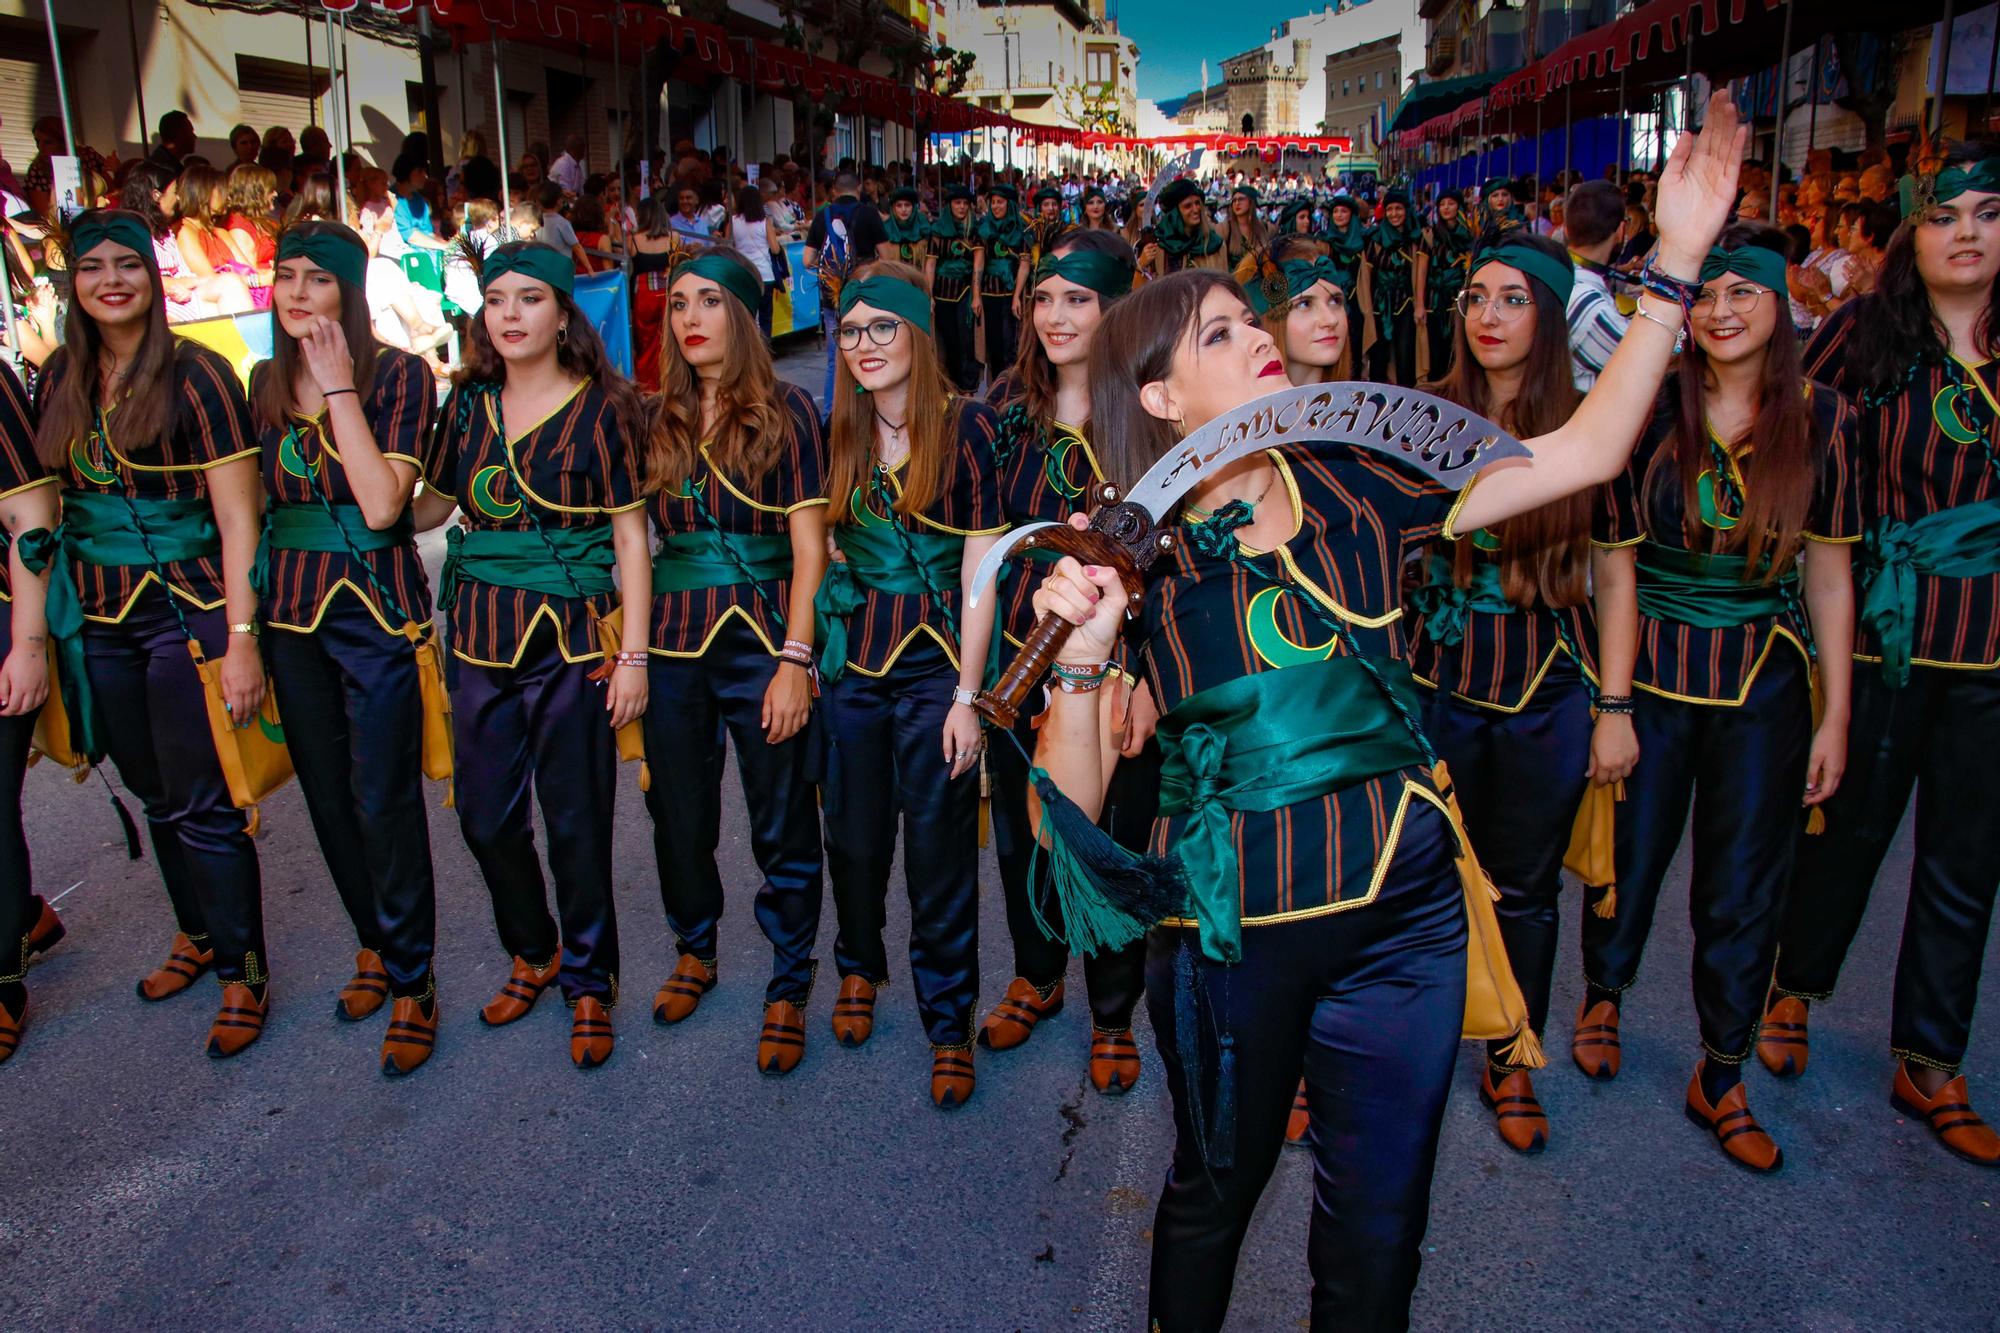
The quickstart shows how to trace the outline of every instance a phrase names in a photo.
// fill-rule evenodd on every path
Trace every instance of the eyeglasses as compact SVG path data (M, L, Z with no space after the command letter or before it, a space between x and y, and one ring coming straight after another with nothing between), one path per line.
M840 325L837 330L838 346L844 350L852 350L860 346L862 334L865 327L869 341L876 346L887 346L894 342L903 324L901 320L885 318L872 321L865 325Z
M1534 306L1533 297L1521 292L1508 292L1495 297L1481 291L1468 289L1457 294L1455 305L1462 317L1469 322L1479 320L1490 306L1502 323L1513 323Z
M1730 286L1723 295L1728 311L1739 316L1750 314L1763 296L1771 294L1768 289L1747 283ZM1692 302L1691 313L1697 318L1715 318L1718 313L1718 303L1716 294L1705 288Z

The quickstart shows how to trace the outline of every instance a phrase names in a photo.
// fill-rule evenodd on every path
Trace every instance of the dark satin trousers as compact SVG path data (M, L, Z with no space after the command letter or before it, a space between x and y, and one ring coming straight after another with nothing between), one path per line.
M1701 1039L1711 1060L1739 1064L1751 1050L1762 1013L1786 892L1805 815L1801 802L1810 747L1811 713L1805 661L1788 643L1775 644L1742 706L1688 703L1641 692L1633 719L1641 754L1616 815L1617 914L1608 921L1587 910L1581 916L1585 979L1607 990L1622 991L1634 984L1663 881L1693 806L1693 860L1689 910L1694 938L1693 985Z
M1412 312L1406 311L1387 320L1377 320L1377 338L1368 350L1369 378L1379 383L1393 383L1405 388L1414 387L1416 379L1416 321Z
M144 592L128 616L118 624L86 622L84 631L91 687L111 758L123 783L143 804L153 849L180 931L214 951L216 976L225 981L262 981L266 964L258 857L243 812L234 806L215 751L202 684L167 594L155 583ZM227 646L224 610L200 611L183 602L180 611L211 661L219 663Z
M904 871L911 909L910 963L913 986L928 1040L939 1046L963 1045L972 1037L978 982L977 824L978 782L976 769L952 780L942 753L942 729L959 675L942 650L926 636L915 639L884 677L869 677L851 669L824 690L821 719L828 729L828 769L824 791L827 862L838 918L835 954L840 976L858 975L879 986L890 975L883 940L889 877L896 848L897 816L902 815Z
M1154 1225L1149 1303L1153 1327L1169 1333L1222 1327L1242 1242L1259 1197L1282 1150L1288 1115L1303 1073L1311 1109L1314 1197L1309 1243L1313 1330L1403 1330L1421 1261L1438 1137L1464 1018L1467 922L1448 821L1433 805L1412 797L1398 849L1375 902L1322 916L1243 929L1243 959L1233 968L1198 960L1208 1004L1200 1009L1201 1066L1211 1082L1217 1069L1217 1022L1234 1037L1236 1132L1232 1167L1205 1169L1188 1114L1190 1094L1175 1031L1175 953L1185 943L1200 955L1191 930L1160 928L1151 933L1147 960L1147 1003L1172 1095L1177 1137ZM1205 1089L1206 1124L1214 1131L1213 1090Z
M458 664L453 699L457 803L462 832L491 892L500 942L509 953L539 964L561 952L561 985L569 1003L592 996L608 1005L615 1003L618 948L612 885L612 834L618 760L602 687L588 678L597 662L564 662L555 625L544 619L536 628L517 668ZM545 823L561 928L549 913L530 809L531 788Z
M1440 757L1447 762L1466 829L1481 865L1501 895L1496 910L1502 938L1537 1034L1545 1029L1559 930L1560 875L1575 816L1585 791L1593 724L1584 680L1566 654L1559 654L1524 708L1511 714L1474 706L1439 690L1430 694L1425 726ZM1497 1063L1508 1041L1488 1043L1489 1057Z
M0 983L20 980L25 973L24 940L39 916L40 903L32 888L31 869L21 810L27 760L36 718L31 714L17 717L0 717ZM0 645L4 645L6 633L0 628Z
M1813 1000L1829 999L1865 909L1870 889L1914 790L1916 794L1915 853L1892 1003L1891 1044L1896 1056L1948 1072L1957 1070L1966 1050L2000 872L2000 669L1969 671L1914 666L1907 686L1892 691L1874 663L1856 662L1847 769L1842 785L1825 806L1826 832L1801 838L1790 902L1781 934L1776 976L1779 990Z
M1458 317L1454 308L1448 306L1442 311L1428 314L1425 321L1429 360L1429 378L1433 381L1441 380L1450 370L1455 356Z
M1009 371L1017 353L1020 334L1020 321L1013 312L1012 295L982 295L978 298L982 305L987 378L990 383Z
M815 791L808 766L810 727L776 746L769 744L761 720L763 699L779 664L743 618L730 616L699 658L651 657L651 701L643 722L652 784L645 801L652 818L662 897L678 950L711 962L717 955L717 925L723 909L723 888L716 862L727 748L734 747L749 821L752 850L764 879L753 900L756 919L773 948L773 970L765 999L806 1005L814 974L813 947L818 928L823 891L822 850Z
M403 635L387 633L356 595L337 595L311 634L273 628L263 639L288 745L318 843L360 945L381 955L395 995L420 995L426 987L435 945L435 898L422 775L423 710L414 648Z
M1007 736L992 734L987 749L993 840L1001 876L1016 974L1042 990L1064 977L1069 960L1060 903L1046 885L1031 883L1030 872L1037 837L1027 806L1028 760ZM1157 742L1151 742L1137 758L1121 759L1114 770L1100 824L1121 846L1144 853L1157 811L1160 757ZM1107 1031L1127 1031L1144 987L1145 941L1140 939L1122 950L1085 957L1084 972L1094 1026ZM1031 754L1036 741L1030 718L1016 723L1014 735ZM1044 931L1043 923L1057 934L1052 940Z
M977 356L974 314L976 297L969 292L969 284L962 284L956 299L946 299L941 295L933 304L938 346L948 375L960 392L973 393L979 388L980 368Z

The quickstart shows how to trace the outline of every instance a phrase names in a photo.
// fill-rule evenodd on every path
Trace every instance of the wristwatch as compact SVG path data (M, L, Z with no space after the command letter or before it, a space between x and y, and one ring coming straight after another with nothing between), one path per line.
M955 686L952 691L953 703L971 706L975 704L978 696L976 692L961 686Z
M226 626L228 633L232 635L239 634L245 634L255 637L260 637L260 627L256 621L230 624Z

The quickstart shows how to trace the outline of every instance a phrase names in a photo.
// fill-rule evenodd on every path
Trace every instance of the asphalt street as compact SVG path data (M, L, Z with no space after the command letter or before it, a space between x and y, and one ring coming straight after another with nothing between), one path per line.
M1084 1081L1088 1020L1080 995L1018 1052L979 1055L977 1096L950 1115L928 1103L928 1052L903 973L884 994L875 1039L857 1052L837 1048L825 1029L835 983L829 959L808 1015L810 1047L799 1070L779 1080L752 1067L769 954L749 911L755 880L739 794L730 778L720 852L729 898L718 989L677 1029L652 1024L649 998L674 961L635 769L622 776L615 848L625 994L617 1053L605 1069L579 1073L567 1059L567 1011L551 1000L509 1029L484 1029L475 1012L507 974L485 892L438 787L431 788L443 1022L438 1055L413 1078L391 1082L375 1072L382 1019L351 1027L332 1016L355 947L293 785L265 805L261 841L275 1014L260 1044L229 1063L200 1053L217 994L211 982L159 1006L137 1000L132 983L163 956L172 921L150 861L128 862L101 788L41 767L28 776L27 817L38 891L56 900L70 937L31 971L32 1021L20 1054L0 1070L9 1175L0 1209L0 1329L450 1327L1136 1330L1142 1326L1152 1211L1172 1140L1164 1077L1142 1013L1143 1077L1131 1096L1106 1100ZM1815 1007L1810 1075L1787 1085L1751 1069L1752 1105L1786 1150L1784 1171L1764 1179L1735 1168L1680 1112L1697 1045L1690 993L1685 854L1663 893L1647 966L1625 1009L1625 1073L1611 1085L1585 1081L1565 1054L1581 986L1573 926L1560 965L1542 1096L1554 1126L1550 1150L1530 1159L1504 1149L1474 1094L1480 1052L1466 1044L1448 1113L1414 1321L1420 1329L1887 1329L2000 1327L2000 1174L1961 1163L1888 1106L1887 1009L1911 855L1905 826L1834 1001ZM1310 1166L1295 1150L1274 1175L1240 1263L1231 1329L1304 1327ZM989 852L981 868L982 1009L1012 974L998 878ZM2000 1024L1977 1026L1968 1066L1983 1109L2000 1119ZM791 354L781 371L818 393L817 354ZM908 931L891 890L891 961ZM828 960L834 919L829 901L819 945Z

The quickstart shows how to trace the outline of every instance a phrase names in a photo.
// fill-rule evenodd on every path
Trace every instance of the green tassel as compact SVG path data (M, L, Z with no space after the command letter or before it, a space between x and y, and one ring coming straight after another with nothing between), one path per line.
M1197 994L1201 988L1194 952L1186 937L1176 948L1173 965L1173 1007L1175 1040L1187 1095L1187 1113L1197 1152L1206 1170L1210 1163L1204 1111L1204 1082Z
M1046 769L1031 766L1030 781L1041 801L1042 817L1029 871L1030 884L1039 884L1044 857L1064 928L1059 933L1043 916L1038 902L1033 903L1037 927L1050 939L1066 942L1071 951L1088 956L1115 951L1143 938L1154 923L1184 909L1188 897L1184 871L1178 859L1136 854L1120 846L1060 791Z
M1219 1011L1217 1017L1219 1056L1216 1082L1213 1138L1209 1154L1210 1165L1218 1170L1233 1167L1233 1151L1236 1134L1235 1124L1236 1116L1235 1046L1233 1034L1222 1027L1223 1019Z

